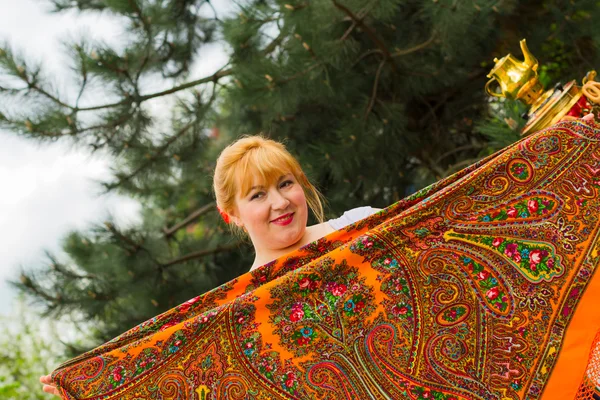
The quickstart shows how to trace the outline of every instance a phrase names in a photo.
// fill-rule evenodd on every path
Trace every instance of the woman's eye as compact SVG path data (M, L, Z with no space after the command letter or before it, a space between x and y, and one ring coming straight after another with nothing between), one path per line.
M263 193L261 192L259 192L255 194L253 195L252 195L250 200L252 200L256 198L259 198L257 197Z
M283 182L281 186L282 187L284 187L289 184L293 184L294 183L290 180Z

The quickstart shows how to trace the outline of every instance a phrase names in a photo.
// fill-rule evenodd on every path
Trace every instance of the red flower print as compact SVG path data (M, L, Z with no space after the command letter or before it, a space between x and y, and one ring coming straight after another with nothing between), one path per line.
M509 243L506 247L504 252L506 256L510 257L511 259L516 254L518 254L517 249L518 251L518 245L515 243Z
M356 303L355 302L355 307L354 311L357 312L358 312L363 309L365 305L364 301L361 300Z
M198 296L187 301L180 306L180 312L187 312L191 307L191 306L199 301L200 301L200 296Z
M285 385L290 388L294 385L295 381L295 377L293 374L289 373L286 380Z
M493 241L492 245L495 247L498 247L503 243L504 239L502 238L495 238Z
M522 258L519 252L518 251L516 252L515 253L512 258L513 258L513 259L516 263L520 263L522 260Z
M523 173L525 169L524 168L523 166L518 166L516 167L515 167L514 171L516 175L519 175Z
M540 263L542 259L541 251L537 249L532 251L531 251L529 255L530 263L536 265Z
M305 345L311 342L309 337L302 337L304 336L297 338L297 344L300 345ZM289 384L288 386L290 386Z
M332 288L331 293L335 296L339 297L343 295L346 291L347 289L346 285L342 284L337 284Z
M532 271L536 271L537 269L537 265L532 263L530 263L530 268Z
M302 289L308 289L310 285L311 280L307 277L303 277L298 284L301 290Z
M119 366L115 367L112 373L112 376L115 381L120 382L123 376L122 376L121 372L123 369L123 367L122 366Z
M486 297L487 297L491 300L492 300L496 299L499 295L499 291L498 287L493 287L486 292Z
M200 301L201 296L197 296L197 297L191 299L186 302L185 303L185 304L189 304L191 305L197 303L199 301Z
M537 200L532 199L528 201L527 206L530 213L531 214L537 213L539 205L537 201Z
M477 275L478 279L483 280L487 279L488 275L489 277L489 272L484 270L484 271L479 272Z
M408 310L409 309L405 306L400 307L397 305L395 305L392 309L392 313L396 315L403 315L407 314Z
M174 320L169 321L163 325L160 329L160 331L164 330L179 323L179 321L175 319L172 319Z
M554 266L555 261L554 258L550 257L546 262L549 269L552 269Z
M507 215L512 218L517 217L518 213L517 209L513 207L510 207L507 211Z
M304 311L301 309L293 309L291 314L290 317L290 321L295 322L297 322L303 319L304 315Z

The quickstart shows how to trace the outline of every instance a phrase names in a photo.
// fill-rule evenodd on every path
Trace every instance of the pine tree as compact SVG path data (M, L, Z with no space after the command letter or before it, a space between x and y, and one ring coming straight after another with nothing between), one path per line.
M215 211L211 189L211 172L218 152L238 135L262 133L285 142L329 201L328 218L359 205L384 207L427 184L451 174L519 138L518 129L505 126L505 117L521 123L522 107L515 103L490 101L482 90L493 59L511 52L519 57L518 42L523 36L542 64L541 77L546 84L582 77L586 71L600 65L597 49L600 33L594 26L600 15L600 8L595 1L387 0L248 0L238 4L235 13L220 16L209 0L53 0L56 11L109 12L128 20L128 33L122 51L85 39L70 45L78 90L71 94L58 92L45 72L6 45L0 50L1 96L19 107L5 107L0 114L0 123L14 133L42 142L70 141L93 152L107 152L115 158L114 179L103 184L105 189L138 198L144 207L142 225L124 229L109 221L85 232L73 232L63 241L69 260L59 260L49 253L49 265L37 272L24 271L16 285L46 306L50 315L73 313L96 324L95 338L99 342L245 271L252 261L251 247L228 234ZM192 72L205 45L225 44L230 62L210 76L196 77ZM168 98L172 105L167 119L150 113L150 104ZM97 103L103 97L113 99L106 103Z

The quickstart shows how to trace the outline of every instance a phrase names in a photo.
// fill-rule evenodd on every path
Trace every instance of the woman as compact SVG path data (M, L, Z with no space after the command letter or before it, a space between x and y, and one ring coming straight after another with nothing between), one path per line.
M218 208L223 218L236 234L247 235L253 244L255 255L251 270L255 269L347 225L362 219L380 210L368 206L355 208L345 212L341 217L324 222L324 217L321 194L308 180L298 162L286 149L282 143L258 135L243 137L224 149L217 160L213 181L213 187ZM49 375L40 378L44 392L60 396ZM309 207L319 222L315 225L307 226Z
M255 251L255 258L251 270L324 236L344 226L364 218L379 210L371 207L360 207L347 211L340 218L323 222L322 195L308 180L296 159L285 149L284 145L261 136L251 136L240 139L223 150L217 161L213 182L218 207L225 220L230 222L234 228L243 230L251 240ZM320 223L307 227L309 207Z

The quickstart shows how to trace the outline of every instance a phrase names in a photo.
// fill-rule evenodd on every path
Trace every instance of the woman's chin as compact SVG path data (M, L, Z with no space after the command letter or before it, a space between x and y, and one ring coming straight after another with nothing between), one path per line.
M304 235L304 230L300 230L283 234L280 234L278 240L277 239L278 244L277 248L283 249L294 246L301 241Z

